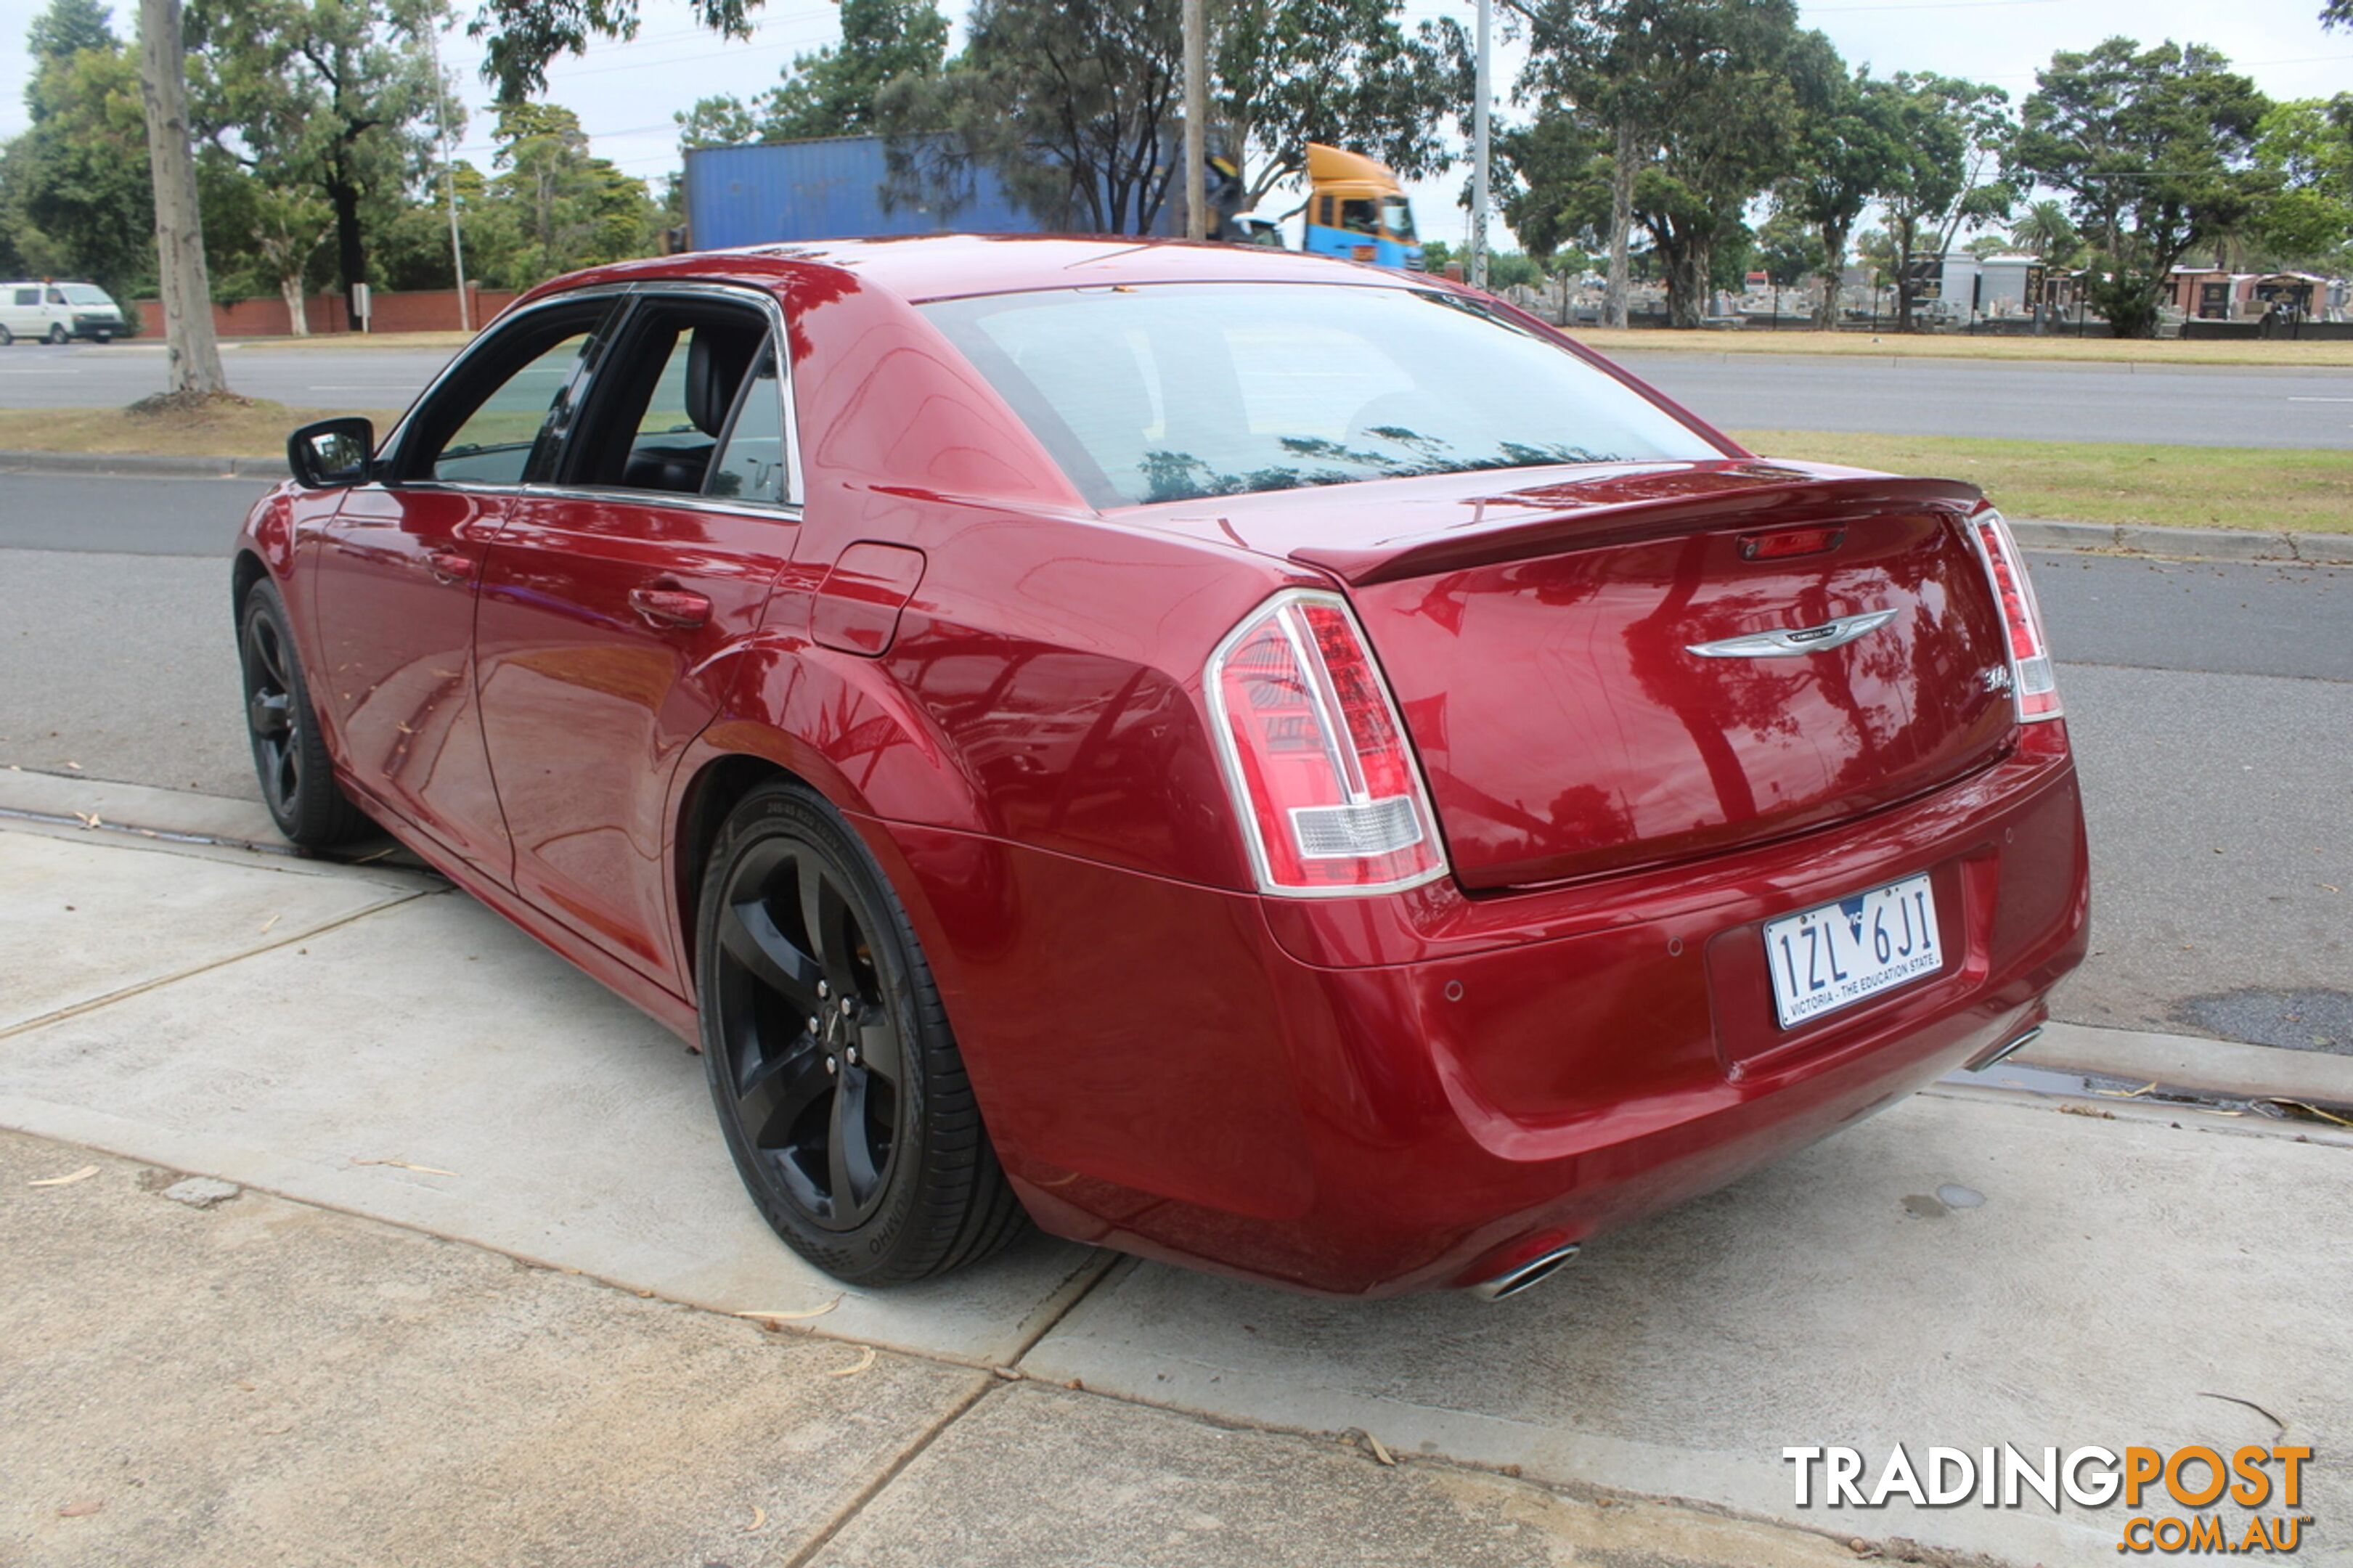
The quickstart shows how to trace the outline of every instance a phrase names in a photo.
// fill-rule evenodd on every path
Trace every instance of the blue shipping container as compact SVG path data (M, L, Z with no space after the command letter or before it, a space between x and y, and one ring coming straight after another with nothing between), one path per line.
M1011 199L991 169L974 168L968 194L950 205L910 201L886 205L882 191L889 174L882 137L855 136L752 146L691 150L685 153L684 194L689 245L698 250L825 238L911 235L944 232L1036 233L1044 226ZM1166 204L1155 232L1170 233L1178 203Z

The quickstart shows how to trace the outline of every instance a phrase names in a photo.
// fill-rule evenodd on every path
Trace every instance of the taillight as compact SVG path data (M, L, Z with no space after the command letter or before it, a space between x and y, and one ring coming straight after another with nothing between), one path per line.
M1332 896L1392 891L1430 881L1447 870L1430 805L1388 691L1345 602L1334 594L1289 589L1265 603L1227 637L1209 658L1204 679L1218 745L1261 890L1290 896Z
M2062 715L2052 663L2032 585L2018 547L2000 511L1985 506L1969 519L1978 552L2001 610L2018 718L2023 722L2052 719Z

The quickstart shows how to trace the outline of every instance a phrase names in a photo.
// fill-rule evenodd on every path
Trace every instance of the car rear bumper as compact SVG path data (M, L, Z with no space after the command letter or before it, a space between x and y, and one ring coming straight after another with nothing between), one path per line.
M1806 837L1687 866L1474 900L1444 885L1380 900L1256 900L962 841L959 901L996 879L995 952L976 950L970 910L927 931L992 1132L1022 1198L1046 1228L1078 1239L1311 1290L1369 1296L1480 1282L1566 1241L1580 1241L1720 1186L1999 1048L2042 1019L2044 994L2084 956L2089 906L2082 816L2072 763L2057 754L2012 756L1932 796ZM1763 921L1926 870L1933 877L1947 957L1941 972L1785 1032L1775 1027L1758 927ZM1060 999L1071 960L1018 960L1038 942L1083 957L1085 1000ZM917 833L911 870L935 894L944 870ZM1029 977L1008 986L1008 960Z

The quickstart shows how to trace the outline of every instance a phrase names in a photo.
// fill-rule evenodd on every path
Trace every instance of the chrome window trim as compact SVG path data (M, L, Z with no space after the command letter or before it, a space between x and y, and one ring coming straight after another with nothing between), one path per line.
M397 453L418 413L487 344L516 322L541 310L596 298L706 297L751 305L763 311L769 327L770 350L777 362L788 500L779 503L614 487L570 487L533 483L498 484L425 479L406 481L371 480L379 487L488 495L526 495L611 501L629 500L727 512L746 511L797 519L802 510L803 485L797 403L787 327L781 302L769 291L747 286L695 279L645 279L596 284L561 291L504 314L480 333L431 380L379 444L379 453Z

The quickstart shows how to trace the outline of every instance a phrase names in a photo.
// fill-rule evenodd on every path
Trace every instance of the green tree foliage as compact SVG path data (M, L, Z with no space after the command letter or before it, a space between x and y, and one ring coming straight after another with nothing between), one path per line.
M778 85L750 104L731 95L707 98L673 118L680 126L681 148L740 145L861 133L874 128L876 101L883 87L899 77L936 78L945 66L948 25L934 0L841 0L841 43L797 56Z
M1467 38L1452 19L1425 22L1408 33L1396 0L1210 0L1205 5L1214 51L1210 63L1215 140L1247 162L1243 209L1256 206L1278 183L1303 174L1309 142L1342 145L1376 158L1407 179L1442 173L1451 163L1451 146L1443 131L1473 93L1473 65Z
M1167 200L1177 171L1163 153L1178 128L1179 6L1171 0L977 0L970 15L965 52L942 77L927 80L902 78L886 89L880 110L893 138L892 196L951 212L969 195L976 168L992 167L1008 193L1047 227L1103 233L1148 233Z
M1496 184L1503 216L1531 255L1546 258L1570 248L1607 248L1610 209L1611 151L1605 133L1574 113L1556 112L1539 115L1532 123L1498 132L1494 139Z
M1848 242L1847 229L1841 228L1837 235L1840 258L1835 268L1828 262L1818 219L1809 219L1802 212L1781 205L1767 218L1756 234L1753 258L1778 289L1798 288L1809 276L1822 279L1829 306L1826 321L1818 310L1817 320L1825 325L1835 326L1839 277L1843 270Z
M639 0L486 0L469 26L469 35L485 40L484 79L492 84L500 103L516 103L546 89L548 67L558 56L582 56L594 38L627 40L637 37L640 19ZM751 36L751 14L763 0L689 0L694 20L723 39L741 40Z
M206 136L274 192L312 191L332 212L336 275L343 289L370 279L368 229L406 203L425 167L437 103L460 126L464 116L431 68L422 39L447 16L446 0L190 0L192 107Z
M26 31L26 51L37 63L67 58L87 50L119 47L120 42L112 30L111 9L92 0L53 0L49 7L36 17ZM37 84L28 89L28 100L38 90Z
M28 28L27 46L35 68L26 93L30 125L0 153L0 258L9 272L88 279L125 299L152 279L153 270L153 210L136 55L112 34L107 11L84 0L56 0Z
M2275 103L2262 118L2253 152L2255 164L2277 177L2282 188L2264 204L2254 226L2261 246L2277 262L2334 270L2353 261L2353 98L2342 92L2331 100L2299 100Z
M884 85L900 77L933 78L940 74L945 63L949 25L933 0L840 0L841 44L797 57L782 83L769 93L764 106L763 132L767 140L787 140L860 133L873 127L875 100Z
M528 103L502 106L495 136L497 174L483 184L470 168L459 170L460 200L470 216L465 233L470 269L493 287L522 289L572 269L650 254L657 249L662 214L642 180L625 174L607 160L591 155L575 113L561 106Z
M2144 51L2134 40L2116 37L2084 53L2060 52L2039 76L2010 154L2014 165L2062 195L2094 254L2086 291L2117 337L2153 335L2169 269L2194 246L2236 230L2254 217L2280 175L2254 164L2253 149L2269 101L2215 49L2168 42Z
M882 121L893 135L894 197L953 211L983 165L1045 226L1113 233L1149 232L1182 180L1173 151L1181 139L1180 0L976 0L964 53L937 77L899 76L880 95ZM1460 28L1433 23L1407 35L1395 0L1208 0L1212 118L1208 142L1245 166L1240 205L1255 205L1279 180L1303 170L1307 142L1321 140L1366 151L1409 176L1443 169L1450 154L1439 129L1466 96Z
M1816 267L1823 283L1815 322L1825 329L1837 326L1840 280L1846 266L1852 230L1871 203L1897 187L1913 153L1901 137L1897 100L1887 83L1871 78L1867 66L1849 74L1835 68L1818 68L1827 87L1816 110L1805 115L1798 136L1796 169L1777 189L1777 213L1790 215L1811 227ZM1788 284L1772 264L1778 283Z
M325 245L333 229L333 212L313 186L276 184L249 172L217 147L206 147L197 159L198 185L206 254L216 299L227 300L273 293L284 303L296 335L307 332L304 300L324 277Z
M742 100L730 94L699 99L690 110L675 112L672 117L679 128L681 151L755 144L771 139L763 135L760 116Z
M2007 93L1997 88L1947 76L1898 73L1882 89L1894 135L1905 154L1880 195L1894 254L1890 274L1897 287L1897 328L1911 331L1921 279L1903 263L1907 258L1925 257L1931 267L1949 250L1962 228L2006 219L2015 195L2002 178L2002 158L2011 134Z
M1496 293L1514 287L1533 288L1541 285L1546 277L1546 269L1535 258L1521 252L1492 251L1488 258L1488 289Z
M2010 226L2009 239L2011 246L2052 265L2073 266L2082 247L2081 237L2063 203L2050 197L2031 201Z
M1667 284L1671 319L1678 325L1697 326L1716 269L1717 248L1744 243L1747 205L1793 167L1805 119L1826 103L1842 69L1826 42L1799 30L1791 0L1546 0L1531 12L1531 58L1520 90L1547 113L1574 115L1609 141L1613 252L1622 248L1620 212L1649 237ZM1546 196L1536 205L1575 208L1577 200Z

